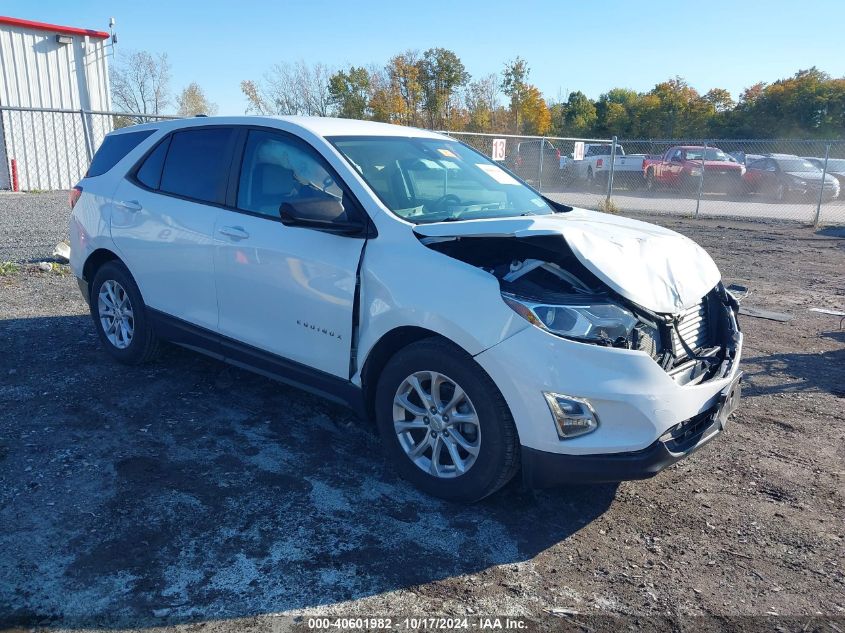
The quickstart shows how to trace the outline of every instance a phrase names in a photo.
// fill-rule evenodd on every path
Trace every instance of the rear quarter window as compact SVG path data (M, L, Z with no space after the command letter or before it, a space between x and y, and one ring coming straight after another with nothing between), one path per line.
M163 167L170 141L170 137L168 137L158 144L153 151L148 154L136 173L136 179L145 186L151 189L158 189L160 184Z
M110 135L106 137L94 156L87 173L86 177L93 177L101 175L107 172L144 140L153 134L156 130L146 130L142 131Z

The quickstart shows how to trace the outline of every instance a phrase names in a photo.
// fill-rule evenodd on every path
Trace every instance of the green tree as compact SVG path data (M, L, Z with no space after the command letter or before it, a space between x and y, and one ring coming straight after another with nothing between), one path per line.
M329 92L331 103L336 109L336 115L343 118L358 119L366 119L369 102L371 82L369 72L363 67L350 66L349 71L337 71L329 78Z
M564 118L564 127L568 134L576 136L584 136L591 133L597 121L597 112L596 107L590 99L583 93L578 91L571 92L566 103Z
M501 88L504 94L510 98L510 108L514 126L513 131L520 133L522 121L521 105L524 100L525 94L528 88L528 78L530 74L530 69L525 60L518 56L505 64L502 76Z
M422 88L423 106L428 125L433 128L442 128L451 115L457 90L468 83L470 76L458 56L452 51L442 48L433 48L425 51L422 58L418 63L419 73L419 81Z

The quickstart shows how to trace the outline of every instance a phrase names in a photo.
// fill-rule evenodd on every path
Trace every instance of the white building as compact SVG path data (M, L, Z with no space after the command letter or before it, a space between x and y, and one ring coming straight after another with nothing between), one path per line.
M112 116L84 113L80 111L109 111L111 107L108 76L109 33L0 16L0 189L34 190L63 189L72 187L86 170L92 150L99 146L103 136L112 128ZM26 108L47 108L54 112L33 111Z

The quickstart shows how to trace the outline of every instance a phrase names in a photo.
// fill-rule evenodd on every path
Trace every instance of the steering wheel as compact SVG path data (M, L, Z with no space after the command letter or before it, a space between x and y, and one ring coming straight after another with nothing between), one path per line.
M449 193L443 196L436 200L431 206L431 210L439 210L445 206L449 202L456 204L461 204L460 198L454 194Z

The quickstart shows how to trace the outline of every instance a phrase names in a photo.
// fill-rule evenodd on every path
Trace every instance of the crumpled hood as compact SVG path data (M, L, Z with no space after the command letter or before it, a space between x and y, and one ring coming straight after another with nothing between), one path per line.
M652 224L608 214L578 209L551 215L472 220L417 225L414 230L418 235L428 237L513 237L522 238L547 235L561 235L582 264L613 290L635 303L653 312L673 314L696 305L720 281L720 274L711 257L692 240L678 233Z

